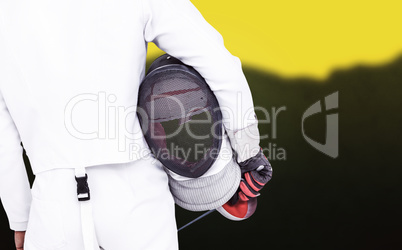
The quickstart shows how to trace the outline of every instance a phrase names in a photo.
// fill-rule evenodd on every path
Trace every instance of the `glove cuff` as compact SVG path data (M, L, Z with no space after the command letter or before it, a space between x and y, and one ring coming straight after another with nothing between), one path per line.
M238 130L231 130L227 128L226 129L227 134L229 138L231 146L235 153L237 158L237 162L243 162L259 153L260 149L259 142L260 144L260 136L258 128L258 123L254 123L242 129Z

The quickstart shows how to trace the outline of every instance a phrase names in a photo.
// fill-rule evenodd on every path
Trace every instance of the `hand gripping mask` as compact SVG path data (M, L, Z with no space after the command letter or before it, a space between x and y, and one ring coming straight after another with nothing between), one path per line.
M168 172L170 188L177 204L188 210L199 211L215 208L220 206L230 199L235 192L240 182L240 169L232 156L232 152L222 124L222 116L217 99L202 76L193 68L184 64L176 58L165 54L155 60L151 65L146 76L140 86L138 98L138 116L145 139L154 155L163 165ZM226 157L219 157L224 153Z

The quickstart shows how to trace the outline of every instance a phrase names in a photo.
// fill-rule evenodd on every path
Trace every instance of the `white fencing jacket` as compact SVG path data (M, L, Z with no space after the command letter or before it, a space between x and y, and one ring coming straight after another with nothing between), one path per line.
M148 153L149 149L143 138L135 112L139 85L144 76L148 42L153 42L161 49L195 68L206 80L216 95L223 112L224 126L234 130L243 128L255 119L250 90L242 71L240 61L225 49L222 37L203 18L196 8L187 0L64 0L60 1L44 0L31 1L17 0L1 0L0 5L0 197L9 219L11 230L26 230L30 201L30 190L22 158L22 141L35 174L48 170L60 168L73 168L133 161Z

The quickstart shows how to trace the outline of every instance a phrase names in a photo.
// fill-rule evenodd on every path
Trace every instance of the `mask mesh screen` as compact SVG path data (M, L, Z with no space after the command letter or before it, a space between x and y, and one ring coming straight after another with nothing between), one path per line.
M205 173L213 163L219 153L222 132L221 115L216 98L205 82L201 77L186 69L183 64L178 67L156 69L148 75L140 86L138 107L143 112L138 112L145 138L156 158L162 162L164 166L180 175L188 177L198 177Z

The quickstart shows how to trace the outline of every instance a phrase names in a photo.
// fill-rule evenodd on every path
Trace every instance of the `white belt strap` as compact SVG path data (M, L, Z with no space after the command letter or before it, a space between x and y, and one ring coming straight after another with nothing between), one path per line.
M99 247L96 236L95 231L93 218L92 207L90 199L90 195L89 188L87 180L88 177L86 173L85 168L75 168L75 176L77 183L77 197L79 201L80 205L81 221L82 230L84 245L85 250L99 250Z

